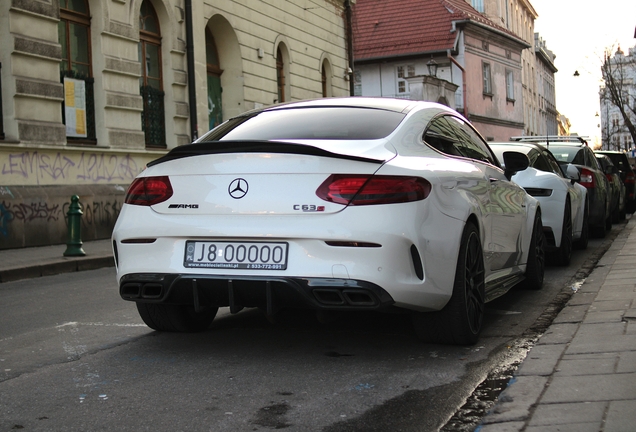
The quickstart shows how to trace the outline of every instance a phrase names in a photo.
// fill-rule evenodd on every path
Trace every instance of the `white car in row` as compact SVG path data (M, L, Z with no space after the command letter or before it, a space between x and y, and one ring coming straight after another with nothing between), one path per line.
M546 247L549 254L547 260L554 258L558 265L567 266L570 262L573 246L583 249L587 247L589 235L588 217L589 213L589 204L587 198L587 189L578 183L580 175L575 165L559 163L548 149L538 143L520 142L493 143L489 144L499 159L503 161L503 153L507 151L521 152L528 156L530 164L529 168L515 174L512 179L540 202L542 210L542 217L543 227L546 238Z
M211 324L219 307L229 307L232 314L248 307L259 307L269 316L284 308L304 308L319 311L376 311L410 313L417 333L425 340L458 344L475 344L482 328L486 302L501 295L520 282L535 290L543 285L545 259L541 204L509 178L529 165L527 156L513 152L504 154L505 170L484 140L463 117L450 108L435 103L383 98L329 98L278 105L252 111L226 121L193 143L176 148L150 164L131 184L112 236L121 298L135 302L146 325L158 331L203 331Z

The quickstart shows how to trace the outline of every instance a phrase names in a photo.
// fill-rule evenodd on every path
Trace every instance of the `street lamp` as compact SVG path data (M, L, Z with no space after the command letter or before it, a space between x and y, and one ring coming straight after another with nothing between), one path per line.
M431 55L431 58L429 62L428 61L427 66L429 73L430 76L434 76L436 77L438 66L437 62L435 62Z

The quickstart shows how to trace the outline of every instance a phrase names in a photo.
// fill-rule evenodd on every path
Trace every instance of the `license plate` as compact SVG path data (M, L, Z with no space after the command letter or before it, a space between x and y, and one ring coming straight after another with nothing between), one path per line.
M287 266L287 256L288 244L284 242L226 242L204 241L186 241L184 266L190 268L214 268L237 269L270 270L285 270Z

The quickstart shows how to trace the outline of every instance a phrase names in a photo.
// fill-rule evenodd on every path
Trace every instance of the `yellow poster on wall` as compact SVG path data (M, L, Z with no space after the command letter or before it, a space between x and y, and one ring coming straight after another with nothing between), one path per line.
M85 81L64 77L65 109L66 135L69 137L87 137L86 112L86 90Z

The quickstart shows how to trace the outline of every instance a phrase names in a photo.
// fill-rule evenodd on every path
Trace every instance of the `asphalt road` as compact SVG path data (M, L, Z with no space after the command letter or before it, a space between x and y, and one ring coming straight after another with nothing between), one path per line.
M328 324L320 324L310 312L288 313L272 324L257 310L246 310L234 316L222 309L209 331L198 334L159 334L148 329L139 318L134 304L120 300L112 268L0 284L0 432L21 429L31 431L258 431L281 429L292 431L432 431L441 429L490 372L522 359L525 345L563 295L576 286L623 225L616 225L605 240L592 240L587 251L576 251L568 268L549 267L543 291L511 290L507 295L488 304L486 328L479 343L471 348L419 343L406 316L366 314L350 314Z

